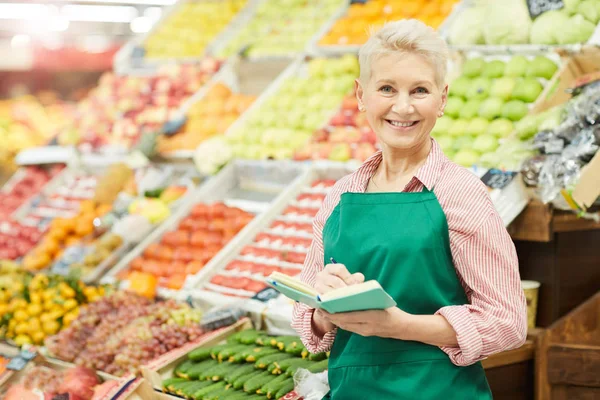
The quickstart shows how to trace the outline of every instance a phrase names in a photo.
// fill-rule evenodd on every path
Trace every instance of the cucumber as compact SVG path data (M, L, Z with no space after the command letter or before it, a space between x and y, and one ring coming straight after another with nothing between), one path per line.
M184 378L180 378L174 377L175 378L170 378L163 381L162 385L163 387L163 391L164 391L168 392L172 390L170 389L171 385L179 383L187 382L188 380Z
M226 345L218 345L216 346L206 347L202 347L194 350L188 354L188 359L195 361L202 361L211 358L211 352L212 352L214 348L224 346Z
M255 363L256 368L262 369L266 369L272 364L277 361L280 361L293 357L293 355L278 352L270 355L259 358Z
M256 351L261 351L257 349L262 349L265 347L249 346L246 349L242 350L230 357L228 361L234 363L240 363L245 361L247 357L254 353Z
M254 344L257 338L262 335L267 334L264 332L262 332L254 330L246 330L241 332L238 339L240 343L245 344Z
M210 355L211 358L216 360L220 352L226 349L238 345L232 344L234 345L226 343L224 344L218 345L211 348Z
M279 399L283 397L289 393L294 390L294 382L295 381L291 380L284 385L283 385L275 395L275 399Z
M225 376L229 373L238 369L239 365L227 363L223 363L222 368L215 372L210 376L207 378L213 381L218 381L223 380Z
M227 385L223 382L219 382L210 385L199 390L190 397L194 400L204 400L204 397L209 394L213 392L217 391L223 388Z
M234 390L229 388L230 387L225 386L223 389L212 392L209 394L203 397L203 400L221 400L226 398L229 394L234 393Z
M256 371L243 375L235 380L233 384L234 389L242 389L244 384L250 379L262 373L262 371Z
M297 364L302 365L310 364L308 366L312 365L312 362L297 357L293 357L293 358L286 359L281 361L275 362L280 370L284 372L290 367Z
M314 373L319 373L324 371L328 369L328 359L326 359L318 362L314 362L314 364L307 369L309 372Z
M308 360L313 361L321 361L327 359L327 356L325 352L320 352L322 353L314 353L316 354L310 353L308 355Z
M256 362L257 359L268 355L274 354L280 352L276 349L267 347L258 347L254 349L250 352L250 353L245 359L246 362Z
M272 336L266 335L261 335L257 337L254 343L257 345L264 346L270 346L270 342L272 338Z
M185 396L185 392L187 388L194 386L197 382L198 381L188 381L183 383L175 384L170 385L173 389L173 393L180 396Z
M272 338L270 342L271 346L277 348L281 349L279 350L284 350L288 343L290 343L300 339L296 336L277 336L279 337Z
M206 370L199 374L198 379L201 380L212 380L212 377L224 370L226 366L231 365L229 364L218 363L218 364Z
M225 381L231 384L238 378L243 375L253 372L256 370L254 365L252 364L247 364L243 365L236 365L237 367L236 369L229 371L226 375L225 373L224 379Z
M189 379L199 379L199 376L204 372L211 368L213 368L219 365L217 361L210 359L208 359L198 363L187 371L187 375Z
M195 365L195 362L191 360L186 360L178 365L175 369L174 371L174 375L181 378L187 378L188 376L186 372L192 367Z
M290 382L294 386L294 382L293 378L289 378L280 382L276 385L273 385L273 387L271 391L267 393L267 397L270 399L274 399L281 389L285 387L289 387Z
M290 378L284 375L279 375L268 383L264 385L263 386L260 390L260 393L269 396L269 393L275 394L282 382L284 382Z
M301 356L302 352L306 349L298 337L298 341L293 341L287 344L284 351L289 354L295 355L297 356Z
M281 372L276 373L275 370L281 371L277 362L273 362L275 363L270 364L267 369L268 372L274 374L280 374Z
M201 389L205 388L211 384L211 382L203 381L194 381L194 384L186 387L186 388L181 391L186 398L191 398L191 396Z
M224 400L247 400L250 396L246 393L241 391L230 389L229 392L231 392L221 399Z
M242 351L248 348L249 346L241 344L237 344L224 349L218 353L217 358L218 362L225 361L223 360L228 361L230 357L241 351Z
M295 364L291 366L286 370L286 374L291 377L293 377L293 376L298 369L308 369L316 363L306 360L302 360L307 362L304 364L301 363Z
M243 386L243 390L248 393L254 393L267 383L274 379L272 375L266 371L265 371L248 380Z
M226 340L228 344L239 344L239 337L241 333L241 331L239 332L237 332L229 336Z

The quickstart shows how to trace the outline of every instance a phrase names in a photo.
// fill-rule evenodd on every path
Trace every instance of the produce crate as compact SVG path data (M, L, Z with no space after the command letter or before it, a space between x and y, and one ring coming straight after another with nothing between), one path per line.
M312 239L312 220L318 210L325 195L337 180L353 171L353 164L333 163L314 163L307 175L293 185L286 195L276 202L249 234L237 241L234 246L214 263L212 268L188 281L186 285L192 300L207 307L214 306L222 306L234 304L250 312L252 316L260 320L270 299L279 295L276 291L267 287L264 279L274 271L288 273L294 276L300 273L304 260ZM235 285L223 285L228 279ZM243 288L244 282L249 287ZM250 285L257 289L249 289Z
M476 50L483 53L494 54L512 54L527 53L532 51L537 52L549 52L557 50L564 50L575 53L579 53L584 46L594 46L600 43L600 25L597 25L595 31L586 43L558 45L528 44L491 45L490 44L472 45L461 45L449 44L449 48L457 50ZM444 39L450 44L450 34L451 30L455 24L460 24L464 23L463 15L468 10L473 7L476 1L470 0L463 0L448 19L445 24L444 28L441 32Z
M253 10L261 0L248 0L246 4L221 32L213 38L210 44L205 48L204 53L191 57L152 59L145 57L145 52L143 46L147 39L153 35L163 23L188 1L181 0L174 4L164 9L160 19L156 22L151 30L144 34L133 38L126 43L116 54L113 60L113 66L115 73L122 75L134 73L152 73L161 65L176 63L186 63L198 61L205 55L214 54L215 46L219 46L228 35L231 30L236 29L239 25L244 25L251 16ZM206 0L201 0L201 2L209 2Z
M176 134L158 138L158 150L162 157L169 160L190 159L194 156L196 146L203 140L223 134L256 100L292 61L287 59L271 60L252 60L235 56L229 58L214 77L195 94L182 105L177 116L172 123L179 125L179 121L185 121L185 128L179 128ZM233 112L231 108L230 101L234 95L249 101L254 98L248 105ZM184 146L172 142L183 141L184 134L190 136L194 144L187 149L168 149L172 147ZM193 109L204 102L204 117L201 116L202 108L199 112ZM223 96L223 91L230 91L226 101L216 97ZM221 106L215 110L214 104L217 100ZM183 116L187 114L187 119Z
M337 113L345 95L352 91L354 78L358 76L358 63L352 54L340 57L317 58L309 56L301 56L295 59L260 96L253 104L225 133L225 137L231 143L235 157L247 159L262 159L266 158L283 159L292 158L293 154L312 138L314 131L321 127ZM317 68L313 68L313 77L308 80L310 75L309 66L313 60L323 69L320 79L315 76ZM293 108L293 101L297 98L300 105ZM314 85L314 89L305 87L308 83ZM335 66L339 71L334 70L330 66Z
M110 389L101 397L98 397L99 400L143 400L149 399L153 392L149 383L142 378L131 376L120 378L105 373L100 371L95 372L101 383L114 382ZM44 356L38 353L35 358L26 364L22 370L7 370L0 379L0 394L4 394L12 385L20 383L34 367L44 367L57 372L62 372L77 367L73 364ZM18 349L11 346L4 345L0 345L0 352L12 358L17 357L19 353Z
M165 354L151 363L141 368L142 375L155 390L162 392L162 384L163 380L173 377L173 371L176 365L187 358L187 354L199 348L210 347L225 341L230 336L238 332L252 328L252 324L248 318L244 318L229 327L222 328L204 335L200 340ZM172 395L167 398L172 398Z
M296 182L306 175L306 167L301 164L290 162L266 162L236 161L229 164L216 176L210 179L193 193L185 204L157 229L137 246L112 269L108 273L103 282L108 283L115 283L135 260L142 256L149 246L156 245L163 240L165 235L180 226L198 204L207 204L222 203L227 207L236 207L248 213L258 216L250 222L230 241L226 244L209 260L204 260L205 264L192 275L188 274L186 280L196 279L214 268L221 258L229 254L236 243L252 233L261 220L261 216L272 202L279 202L281 198L286 196L289 191L293 189ZM174 296L175 292L162 287L159 293L168 297ZM195 255L189 263L200 261Z
M328 22L312 40L307 49L310 55L337 55L351 53L357 54L362 44L332 44L330 45L321 43L322 39L329 33L339 20L347 17L349 8L343 9ZM449 25L455 18L456 14L458 14L461 7L463 7L462 2L457 0L451 11L437 29L443 36ZM391 21L407 17L402 13L403 9L401 6L398 10L402 16L394 17L393 14L391 18L388 17L384 18ZM370 1L352 1L349 3L368 4Z

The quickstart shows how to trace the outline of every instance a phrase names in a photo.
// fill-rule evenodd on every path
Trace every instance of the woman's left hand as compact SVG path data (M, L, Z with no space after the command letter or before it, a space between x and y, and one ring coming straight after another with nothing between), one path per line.
M374 336L392 338L402 338L402 332L407 328L411 315L403 311L397 307L393 307L383 310L374 310L332 314L322 311L322 314L324 318L340 328L363 336Z

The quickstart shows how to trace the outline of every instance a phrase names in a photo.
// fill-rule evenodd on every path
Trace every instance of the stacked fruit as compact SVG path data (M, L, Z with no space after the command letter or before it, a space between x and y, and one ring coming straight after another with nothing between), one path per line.
M171 300L155 302L132 293L123 291L115 293L89 305L70 326L57 335L46 340L46 346L53 356L83 366L118 376L138 372L140 366L171 350L182 346L191 341L197 340L203 333L200 323L201 313L185 304L175 302Z
M61 258L65 247L81 243L82 241L91 240L94 232L94 219L103 215L110 211L111 206L97 204L90 200L80 201L79 213L75 217L69 218L57 218L52 221L41 242L29 253L23 259L22 264L25 269L31 271L39 271L49 267L53 261Z
M164 154L179 150L193 150L203 141L218 134L223 134L229 127L255 100L255 96L239 94L232 92L229 87L221 83L216 83L202 99L193 105L189 109L186 122L181 131L174 135L169 137L161 136L158 141L158 151Z
M234 154L240 158L253 159L263 159L267 158L284 159L292 158L294 151L307 143L316 129L322 126L352 89L359 70L357 58L353 54L337 58L315 58L306 63L299 72L300 76L293 76L284 81L275 93L268 97L263 104L248 115L248 120L241 126L228 131L227 138L232 145Z
M450 84L450 90L444 116L437 121L432 133L446 154L457 163L469 167L480 162L482 155L493 152L499 147L499 140L512 134L516 123L528 114L530 104L534 102L542 92L547 81L552 78L558 67L555 62L543 56L529 57L514 56L506 62L498 59L487 61L479 57L469 58L464 62L461 75Z
M328 159L336 161L347 161L351 159L364 161L376 151L376 136L369 124L364 113L359 113L357 100L355 94L348 94L344 99L339 111L330 120L326 126L317 130L308 144L295 152L294 159L298 160L319 159Z
M39 274L33 277L27 275L22 279L4 282L0 290L0 315L2 315L2 336L13 341L19 346L30 343L41 344L47 336L55 334L62 329L69 326L79 315L81 305L98 299L104 295L104 288L87 286L81 282L55 275Z
M211 278L209 282L203 285L202 289L230 296L244 297L249 298L266 288L264 279L275 271L294 276L299 274L312 240L312 222L330 188L335 184L335 180L316 180L311 187L300 193L296 198L271 225L269 229L260 233L255 237L253 242L242 249L238 257L228 264L223 271Z
M217 35L222 31L245 4L247 0L235 0L224 2L202 0L191 2L182 2L149 36L143 45L146 51L146 58L174 58L197 57L203 55L206 48Z
M116 76L111 73L104 74L100 79L99 86L92 90L89 96L77 105L77 118L72 128L79 133L82 142L93 148L110 145L128 148L137 143L143 133L158 131L166 121L173 117L180 105L201 87L219 70L221 63L216 59L206 58L198 64L171 65L160 68L155 76Z
M14 176L15 181L10 181L10 186L4 187L0 193L0 220L7 220L11 214L32 197L40 192L41 189L55 176L62 170L62 165L57 165L49 169L37 167L26 167L16 173L19 174Z
M5 221L0 224L0 260L14 260L24 256L39 242L43 235L43 231L42 231L36 227L25 226L13 221Z
M261 331L247 330L230 336L226 343L210 347L202 347L189 353L186 360L177 365L174 371L174 376L163 381L163 391L187 398L207 400L214 400L226 398L237 399L280 399L294 390L294 374L301 368L313 373L320 373L328 369L328 353L309 354L297 336L270 336Z
M323 46L340 45L361 45L367 41L370 28L376 29L380 27L387 21L392 21L409 18L418 19L435 28L439 27L452 10L453 7L459 0L371 0L364 2L355 2L351 4L345 16L337 20L334 26L320 39L319 44Z
M180 289L185 282L187 276L198 273L204 266L215 255L248 223L253 219L253 215L240 209L226 206L222 203L215 203L210 205L200 203L195 205L188 216L181 221L176 230L165 233L159 243L152 244L145 249L143 255L133 260L128 269L121 272L119 276L126 280L131 272L139 271L151 274L159 278L159 285L173 289Z
M219 55L224 57L228 57L234 54L239 50L248 46L248 55L253 56L286 55L303 52L308 42L318 31L335 13L345 3L340 0L325 0L317 2L302 0L274 0L260 3L251 21L241 30L237 34L235 38L230 40Z

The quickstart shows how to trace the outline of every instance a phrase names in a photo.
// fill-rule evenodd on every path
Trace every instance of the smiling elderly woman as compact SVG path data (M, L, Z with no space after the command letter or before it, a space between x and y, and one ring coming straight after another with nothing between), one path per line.
M382 150L371 157L355 172L339 181L325 200L314 221L314 238L300 278L321 293L374 278L397 301L397 307L384 310L331 314L299 304L294 309L293 325L311 352L331 351L329 367L330 398L344 400L361 399L490 399L491 395L480 360L494 353L520 346L526 338L526 303L520 285L517 256L513 244L482 183L476 176L448 160L430 134L446 103L448 87L445 82L448 53L445 43L434 30L415 20L404 20L387 24L370 38L359 52L361 73L355 87L360 111L365 113L381 144ZM332 257L340 264L324 265Z

